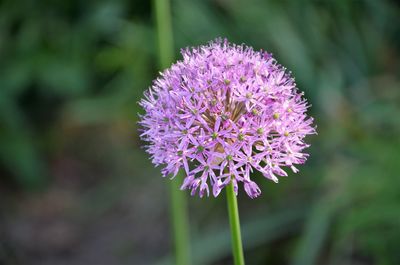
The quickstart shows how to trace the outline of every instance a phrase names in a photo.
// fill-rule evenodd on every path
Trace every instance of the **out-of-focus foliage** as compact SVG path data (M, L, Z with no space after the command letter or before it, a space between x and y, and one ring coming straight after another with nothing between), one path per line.
M165 181L147 160L147 156L140 148L136 123L139 107L136 103L157 73L156 41L151 11L150 1L5 1L0 2L0 142L1 197L5 219L1 233L4 243L0 244L0 263L15 264L93 264L99 261L109 264L169 263L168 230ZM239 196L247 261L251 264L400 264L400 253L397 246L400 237L400 6L393 1L306 1L240 1L218 0L198 1L172 0L175 45L178 59L179 48L204 43L219 36L272 52L279 62L292 71L300 88L312 104L310 114L315 117L319 135L309 138L311 158L301 169L301 173L282 180L279 186L264 180L262 198L254 200ZM190 198L194 264L230 264L230 249L224 197L213 199Z

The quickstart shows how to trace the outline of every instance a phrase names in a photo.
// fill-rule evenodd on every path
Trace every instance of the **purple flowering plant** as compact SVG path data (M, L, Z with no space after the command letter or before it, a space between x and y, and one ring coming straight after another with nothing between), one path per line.
M153 84L145 93L145 98L140 101L140 105L145 109L145 114L141 116L141 138L148 143L146 150L151 156L153 162L156 166L163 165L162 174L176 176L179 170L183 169L186 176L180 189L190 189L193 196L198 191L199 196L209 195L210 191L217 197L224 187L232 183L236 195L241 182L248 197L255 198L261 194L260 187L251 179L251 173L256 170L260 172L268 179L278 183L278 176L288 176L284 169L288 166L294 173L298 172L296 165L304 163L309 155L303 152L309 145L304 142L305 136L316 133L313 123L313 119L306 114L309 105L303 97L303 93L299 91L291 74L274 59L271 54L263 51L255 51L250 47L232 44L225 40L218 39L204 46L182 50L183 60L177 62L160 74Z

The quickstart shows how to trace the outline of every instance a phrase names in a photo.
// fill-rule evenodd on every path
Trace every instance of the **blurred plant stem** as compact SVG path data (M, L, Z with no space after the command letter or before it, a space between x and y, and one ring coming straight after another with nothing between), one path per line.
M232 248L233 256L235 265L244 265L244 259L242 243L240 227L239 213L238 211L237 198L234 190L233 181L226 188L226 192L230 225Z
M180 191L180 182L176 180L170 182L171 210L171 219L173 228L175 248L175 264L180 265L186 265L190 264L190 253L188 230L188 225L187 208L185 192ZM180 173L175 177L178 178L182 177Z
M180 265L186 265L190 264L189 251L190 253L189 243L188 222L186 196L185 198L186 193L180 191L180 184L179 180L183 177L181 172L179 172L175 180L170 182L170 211L175 251L175 264ZM170 66L173 60L173 39L170 6L169 0L154 0L154 4L153 6L156 17L159 58L159 63L160 69L164 69Z
M158 52L160 68L164 69L170 66L172 62L174 57L173 40L172 27L170 9L169 0L154 0L154 12L156 16L157 32Z

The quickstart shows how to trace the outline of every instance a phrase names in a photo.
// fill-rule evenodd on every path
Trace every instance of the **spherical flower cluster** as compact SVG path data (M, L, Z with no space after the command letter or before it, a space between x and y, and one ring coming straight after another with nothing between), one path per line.
M258 186L251 178L251 172L256 170L272 181L278 182L277 176L288 176L282 167L289 167L295 172L299 172L295 165L304 163L308 155L302 152L309 145L304 142L304 136L315 133L312 119L306 115L307 103L298 90L292 77L268 52L258 52L244 45L235 45L219 39L204 46L182 50L183 60L176 63L162 73L145 95L139 104L145 109L145 114L141 116L142 139L148 142L146 149L156 166L163 164L162 175L175 177L180 168L187 174L180 189L191 189L192 196L198 191L200 196L209 195L211 189L214 196L218 195L222 189L232 181L236 195L239 182L243 183L244 189L250 198L258 197L261 192Z

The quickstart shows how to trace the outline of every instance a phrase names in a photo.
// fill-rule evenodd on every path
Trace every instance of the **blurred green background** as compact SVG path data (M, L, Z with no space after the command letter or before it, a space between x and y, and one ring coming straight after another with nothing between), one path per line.
M151 164L141 146L137 130L137 113L141 112L137 102L158 73L155 25L150 1L98 1L2 0L0 7L0 264L62 265L67 264L172 264L168 210L167 182ZM232 42L243 43L272 52L278 61L293 72L299 88L304 91L312 106L310 113L316 120L319 135L309 137L311 157L298 174L282 179L278 185L259 176L255 176L263 191L261 198L252 200L242 193L238 196L247 264L283 264L297 265L330 264L339 265L400 264L400 5L394 1L367 0L363 1L294 1L172 0L173 26L177 59L180 48L202 44L217 37L226 37ZM231 264L227 214L223 194L218 198L189 198L193 264Z

